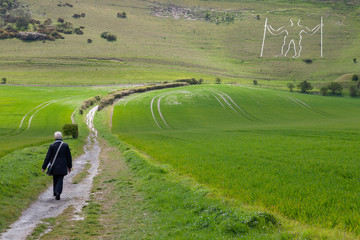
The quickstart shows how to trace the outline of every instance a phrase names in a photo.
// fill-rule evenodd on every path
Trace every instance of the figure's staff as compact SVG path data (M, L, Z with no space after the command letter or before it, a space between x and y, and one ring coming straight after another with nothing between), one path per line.
M267 28L267 19L266 17L264 28L263 40L262 45L260 58L261 57L263 56L263 51L264 47L265 39Z
M321 33L321 59L323 56L323 17L321 17L321 23L320 27Z

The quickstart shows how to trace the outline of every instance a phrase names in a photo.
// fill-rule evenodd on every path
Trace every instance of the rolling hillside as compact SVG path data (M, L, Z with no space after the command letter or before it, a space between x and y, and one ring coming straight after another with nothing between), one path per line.
M216 76L227 82L251 83L255 78L261 85L275 85L283 88L288 81L311 80L320 85L334 80L343 74L358 73L360 67L352 62L360 53L356 44L359 38L357 22L359 10L355 1L346 4L341 1L290 1L200 1L148 1L82 0L72 3L73 7L64 6L58 7L59 1L29 0L27 4L35 19L43 21L50 18L55 26L59 17L73 24L74 28L83 27L83 35L61 34L66 38L53 41L24 42L12 39L0 41L1 76L7 77L9 83L49 84L53 85L66 84L70 85L127 83L172 81L181 78L202 78L208 82L213 82ZM323 59L320 55L321 34L319 30L312 35L303 34L301 57L294 59L290 57L295 54L292 47L286 57L276 57L281 51L284 35L273 36L266 30L262 59L260 56L264 34L264 22L276 29L289 25L291 18L295 26L299 18L301 24L311 29L320 24L323 17ZM107 31L117 36L117 42L108 42L99 35ZM76 19L71 16L85 12L85 17ZM126 12L126 18L118 18L117 13ZM303 59L313 59L313 64L304 63ZM87 43L87 39L91 39L93 43Z

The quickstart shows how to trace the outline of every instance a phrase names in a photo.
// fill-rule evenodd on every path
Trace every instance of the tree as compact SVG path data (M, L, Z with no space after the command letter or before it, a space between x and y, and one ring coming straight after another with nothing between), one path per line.
M257 80L253 80L253 85L258 85L258 81Z
M1 84L6 84L7 80L6 78L2 78Z
M343 87L339 84L341 83L335 82L331 82L328 86L328 88L331 92L333 94L339 93L340 94L342 93Z
M353 76L352 74L351 80L354 81L358 81L359 79L358 75L354 74Z
M320 88L320 93L322 96L326 96L328 93L328 88L324 86Z
M301 93L305 93L309 90L312 90L313 88L310 82L307 82L306 80L302 82L296 87L298 87Z
M288 83L287 86L289 88L290 92L293 92L293 90L295 87L294 83Z
M78 136L78 124L65 124L62 129L63 131L64 136L72 136L75 140Z
M221 80L218 76L215 80L216 84L220 84L221 82Z
M349 90L349 95L352 97L356 97L358 94L358 89L356 85L350 85Z

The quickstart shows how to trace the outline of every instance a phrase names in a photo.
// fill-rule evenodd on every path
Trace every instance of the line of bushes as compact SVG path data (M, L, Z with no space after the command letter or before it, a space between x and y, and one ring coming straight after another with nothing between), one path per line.
M102 110L105 107L111 105L116 101L114 100L120 99L126 96L136 93L140 93L149 91L154 90L156 90L168 88L180 87L189 85L188 83L184 82L174 82L176 83L171 83L152 85L138 87L131 89L127 89L114 92L103 98L101 100L99 104L98 111Z
M83 111L92 106L96 103L98 103L101 99L102 98L98 95L96 96L95 96L84 101L83 102L81 105L80 110L79 108L79 113L82 114L83 114Z
M190 78L192 79L183 79L175 80L175 82L183 82L187 83L191 85L201 84L203 83L203 79L196 80L195 78Z

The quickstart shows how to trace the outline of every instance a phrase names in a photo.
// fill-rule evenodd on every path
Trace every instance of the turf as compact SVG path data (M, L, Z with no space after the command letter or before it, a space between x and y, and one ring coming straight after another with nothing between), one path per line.
M54 23L59 16L73 23L74 27L85 26L84 35L65 35L65 39L52 42L22 42L18 40L0 40L1 76L7 78L8 83L83 85L144 82L155 82L170 81L181 78L202 78L212 83L217 76L228 82L251 83L252 79L257 79L261 85L268 85L276 87L283 87L290 81L311 80L318 87L336 79L344 74L358 73L359 67L351 61L358 55L357 40L358 38L356 16L358 9L356 1L345 3L338 1L334 3L309 1L258 1L195 1L177 0L170 4L162 0L157 2L125 0L120 3L114 0L96 1L77 1L73 8L65 7L57 7L58 1L29 0L29 7L35 18L42 20L51 18ZM264 57L260 58L261 47L265 18L274 29L289 24L289 18L300 19L302 24L311 28L319 24L322 16L324 20L324 58L320 58L320 32L312 36L304 35L302 42L303 47L301 59L275 57L280 51L284 36L273 36L267 34L264 49ZM195 12L209 12L234 11L238 13L233 24L217 24L200 20L187 20L186 18L156 17L153 9L159 7L165 9L170 6L181 8L188 8ZM108 31L118 36L117 42L108 42L99 36L103 31ZM86 12L86 18L72 19L72 14ZM116 12L127 12L127 19L116 18ZM304 63L302 59L313 59L313 64ZM93 43L87 43L87 39L92 39Z
M167 90L143 94L127 102L123 101L116 106L113 118L113 132L130 144L147 153L157 162L170 165L181 174L192 177L198 182L215 189L226 197L238 200L251 206L259 207L301 222L330 229L340 229L358 235L360 231L357 211L359 199L358 193L359 187L359 168L357 143L359 139L357 122L359 101L341 97L322 97L318 96L258 89L252 89L236 86L214 86L187 87L181 90ZM229 95L234 102L225 97L230 106L219 95ZM151 111L152 98L153 102L153 115Z
M71 123L71 116L75 110L79 107L83 100L99 94L106 93L111 89L116 89L116 87L110 87L104 88L92 87L88 88L38 87L10 86L0 86L0 104L1 108L0 117L0 143L1 141L0 157L16 149L31 145L36 145L52 140L54 131L60 131L65 123Z

